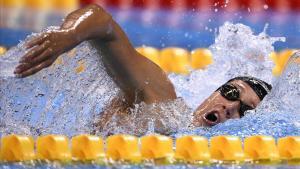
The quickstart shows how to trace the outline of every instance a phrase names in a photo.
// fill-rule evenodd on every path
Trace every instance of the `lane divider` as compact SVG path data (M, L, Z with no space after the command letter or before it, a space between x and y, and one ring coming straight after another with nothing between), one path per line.
M1 46L0 47L0 58L2 54L3 56L7 51L7 49L5 47Z
M42 160L46 160L57 161L55 160L62 161L67 161L71 159L71 152L69 146L69 141L67 137L60 135L45 135L47 136L42 136L37 138L36 143L36 152L37 158Z
M104 151L104 143L102 138L96 136L90 135L80 135L73 137L71 141L71 152L73 159L73 160L80 161L98 160L99 159L101 160L105 158L107 156L106 155Z
M290 137L286 137L278 139L278 147L280 158L284 160L300 161L300 136L288 136Z
M275 139L270 136L252 136L247 138L246 138L244 142L244 149L246 157L247 158L250 160L265 162L269 163L270 162L277 162L279 159L279 154L278 150L276 146Z
M236 162L238 163L244 161L244 153L242 147L242 143L239 138L240 137L232 136L216 136L211 138L210 147L210 151L212 160L228 162Z
M208 49L203 48L199 48L192 51L191 52L190 64L193 69L204 69L209 65L213 63L213 57L212 52Z
M227 163L245 163L276 164L280 162L291 163L300 165L300 136L291 136L278 139L278 145L273 137L260 135L247 137L244 141L244 146L240 138L235 136L216 136L211 138L209 142L206 138L199 136L183 136L176 139L176 143L173 142L173 138L161 135L149 135L139 138L134 136L121 134L109 136L105 142L101 137L90 135L82 135L74 136L70 141L66 136L58 135L48 135L37 137L36 141L30 136L13 135L2 136L1 140L0 155L1 163L18 162L34 160L67 162L78 161L83 162L92 161L101 162L101 164L107 164L115 162L122 162L131 164L136 163L151 162L157 164L163 164L186 163L194 164Z
M190 52L185 49L181 48L171 47L169 48L165 48L160 51L160 64L162 69L169 73L174 72L172 73L184 74L188 74L189 72L189 64Z
M6 161L10 162L21 161L34 160L35 158L34 145L34 141L32 137L28 136L21 136L13 135L9 135L1 138L1 150L0 155L1 161Z
M156 163L161 164L168 164L173 162L174 153L173 148L173 142L172 138L166 136L158 135L147 135L149 136L145 136L141 137L141 153L142 157L146 160L154 160Z
M212 52L208 49L204 48L199 48L195 49L190 52L184 48L174 47L170 47L164 48L160 50L152 47L137 47L136 50L142 55L146 57L156 64L160 66L164 71L168 73L187 74L192 70L203 69L208 68L206 67L213 63L213 56ZM272 72L274 76L280 76L285 67L286 64L289 58L296 50L294 49L287 49L279 52L275 52L271 53L269 57L275 64L273 68Z
M106 143L107 143L107 151L106 149L107 157L110 159L115 161L119 161L122 160L128 162L133 162L133 163L142 161L141 160L141 154L139 150L138 138L134 136L128 135L112 135L114 136L109 136Z
M197 136L184 136L177 139L176 140L176 148L175 157L178 161L179 160L184 163L185 161L189 163L204 163L204 164L209 162L211 157L210 154L208 146L208 141L205 137Z

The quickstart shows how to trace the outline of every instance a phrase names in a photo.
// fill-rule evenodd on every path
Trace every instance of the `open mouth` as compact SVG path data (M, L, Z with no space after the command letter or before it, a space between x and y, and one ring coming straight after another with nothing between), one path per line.
M219 113L216 111L212 111L207 113L203 116L204 121L208 124L212 126L218 124L220 120L219 117Z

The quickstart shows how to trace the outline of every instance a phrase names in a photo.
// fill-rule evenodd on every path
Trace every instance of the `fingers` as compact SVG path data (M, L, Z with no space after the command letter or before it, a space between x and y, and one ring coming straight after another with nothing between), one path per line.
M54 51L50 48L48 48L48 49L43 52L43 53L36 57L31 60L30 62L32 65L39 64L39 63L44 61L50 58L50 57L54 57L55 53L52 52Z
M38 45L44 42L44 41L48 36L48 34L43 34L34 38L28 42L26 44L26 48L28 49L36 45Z
M37 56L39 55L45 50L49 47L50 43L48 40L44 42L43 43L42 45L36 46L32 49L20 59L20 63L25 62L29 62Z
M31 67L33 66L28 63L22 63L18 65L15 69L14 74L18 74L17 75L22 73L24 71L30 68Z
M19 73L17 73L17 77L20 77L21 78L29 76L38 72L44 68L49 67L54 61L54 59L48 59L41 63L32 67L28 65L24 65L22 66L28 68L24 71ZM21 64L20 66L22 67Z
M41 54L35 58L32 59L27 62L21 62L20 65L17 66L14 73L16 74L20 74L32 68L33 67L35 67L41 63L47 60L55 58L55 57L50 58L52 57L50 56L53 56L53 51L49 49L46 50Z

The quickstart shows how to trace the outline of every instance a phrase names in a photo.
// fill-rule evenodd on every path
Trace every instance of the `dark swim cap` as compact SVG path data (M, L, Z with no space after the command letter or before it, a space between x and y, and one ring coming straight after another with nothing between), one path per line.
M227 83L231 82L235 80L241 80L249 85L254 91L260 99L261 100L269 93L272 88L272 86L264 81L254 77L244 76L240 76L229 80Z

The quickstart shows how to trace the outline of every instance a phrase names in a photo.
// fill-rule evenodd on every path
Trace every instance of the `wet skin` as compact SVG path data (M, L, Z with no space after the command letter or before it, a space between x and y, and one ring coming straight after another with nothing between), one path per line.
M59 30L52 31L44 33L30 41L26 44L29 51L21 58L20 63L15 70L16 77L26 77L32 75L53 64L59 55L73 48L80 43L86 40L91 40L94 46L103 53L103 62L107 71L112 78L121 89L123 91L123 95L113 101L111 107L119 107L115 105L120 105L121 110L125 110L134 104L142 102L149 104L157 102L162 102L177 99L176 94L173 86L164 71L145 57L141 56L133 47L125 34L117 23L112 19L111 15L104 10L99 6L95 5L91 5L75 11L69 14L65 19ZM194 114L194 119L193 124L196 126L204 125L205 126L211 126L230 118L238 118L235 111L239 108L239 103L226 100L218 92L214 92L204 103L202 103ZM259 99L252 89L241 81L233 81L237 86L241 86L241 99L244 100L254 107L259 103ZM204 118L204 114L212 112L218 113L219 119L215 122L208 121ZM112 116L111 111L107 111L103 116L104 121L108 120ZM230 115L226 115L226 112L230 112ZM124 97L126 101L122 101Z
M211 96L206 99L196 110L194 113L193 121L193 125L196 126L213 126L219 123L225 122L226 120L230 119L241 118L240 115L239 111L241 104L240 106L240 101L230 101L226 99L221 95L219 91L214 91ZM246 83L240 80L235 80L229 83L237 87L240 92L240 100L245 104L253 108L253 109L257 107L257 106L260 102L259 98L251 87Z

